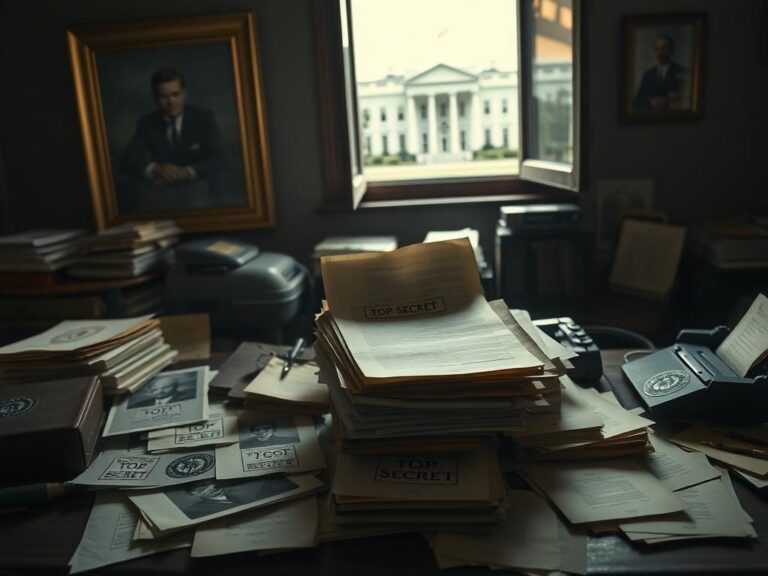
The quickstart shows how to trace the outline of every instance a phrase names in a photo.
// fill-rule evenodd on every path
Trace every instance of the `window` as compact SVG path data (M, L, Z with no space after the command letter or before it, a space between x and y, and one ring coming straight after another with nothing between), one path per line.
M365 151L366 155L371 156L372 154L372 148L371 137L367 136L365 140L366 144L365 145L366 149Z
M354 207L364 197L370 201L436 197L528 193L527 180L569 190L577 190L579 157L579 44L580 0L510 0L486 0L482 11L470 0L447 3L437 0L421 0L419 14L413 11L413 2L403 0L375 3L362 0L313 0L321 125L325 156L328 203ZM383 94L371 94L371 87L384 92L399 117L402 106L405 125L405 151L413 157L405 171L396 166L372 165L359 153L362 128L358 109L367 109L375 96L382 100ZM465 163L483 159L452 174L435 175L440 163L432 156L437 150L458 152L459 147L468 152L459 156ZM492 134L518 152L498 160L504 168L483 174L472 171L494 163L498 153L483 158L482 147L492 143ZM468 46L484 49L471 30L481 30L480 36L493 38L497 47L478 56L466 52ZM505 138L501 114L513 117L520 136L510 137L507 117ZM554 65L568 72L544 78L541 70ZM491 113L492 100L499 106L499 117ZM446 163L458 159L458 154L446 154ZM441 82L450 84L450 89L439 90ZM411 148L419 141L420 154ZM553 90L552 81L562 82ZM392 47L383 52L381 45Z
M508 128L503 128L502 133L503 147L508 149L509 145L509 133Z
M400 133L402 134L399 134L399 152L402 154L406 152L406 138L405 134Z
M397 115L399 121L405 120L404 119L404 110L403 106L398 106Z
M386 122L387 118L386 108L385 107L381 107L380 112L380 118L381 122Z
M387 155L389 154L388 145L388 139L387 135L383 135L382 138L382 155L386 156Z

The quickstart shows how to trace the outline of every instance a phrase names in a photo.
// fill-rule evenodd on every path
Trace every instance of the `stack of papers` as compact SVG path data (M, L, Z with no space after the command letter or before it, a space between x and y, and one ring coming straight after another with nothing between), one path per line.
M314 476L326 467L313 422L308 416L245 412L208 400L208 383L212 375L206 366L161 373L134 393L114 401L105 426L106 445L87 470L71 482L100 491L78 550L70 561L74 573L170 549L192 546L191 556L209 556L248 551L274 552L318 545L318 493L326 486Z
M116 394L136 390L166 366L172 362L176 354L164 340L159 321L147 316L116 320L79 320L65 321L42 333L0 348L0 381L11 383L52 380L85 375L99 375L105 394Z
M504 497L497 479L495 450L488 451L488 438L503 430L509 433L525 429L527 416L533 412L559 411L561 380L566 368L558 349L548 349L527 316L511 313L503 302L489 304L483 297L471 244L466 239L415 245L389 253L326 257L321 262L327 301L317 320L317 354L321 382L329 385L334 419L334 441L338 456L333 481L336 513L358 521L384 517L415 523L493 520ZM387 463L392 478L373 480L382 462L407 461L410 454L416 463L442 463L425 481L420 474L416 487L407 479L416 471L405 469L405 476ZM482 493L462 493L459 486L446 487L451 482L429 480L458 467L467 466L481 474L474 487ZM367 487L358 477L374 483ZM454 494L460 505L445 494Z
M172 245L176 242L182 231L171 221L153 221L144 223L128 223L107 229L90 238L88 243L89 253L79 258L75 264L68 271L70 275L78 277L107 278L131 278L154 272L166 267L172 259Z
M504 484L493 442L485 442L479 452L435 454L367 455L339 454L334 472L333 491L338 523L387 523L425 528L446 523L495 523L502 516L505 502Z
M648 435L649 428L654 422L625 409L611 396L601 394L592 388L581 388L566 376L561 379L563 387L560 413L551 414L532 414L524 431L511 433L525 459L549 460L560 459L598 459L629 456L635 454L646 454L653 451Z
M85 230L33 230L27 232L0 237L0 272L34 272L43 273L56 271L72 263L78 255L85 250Z

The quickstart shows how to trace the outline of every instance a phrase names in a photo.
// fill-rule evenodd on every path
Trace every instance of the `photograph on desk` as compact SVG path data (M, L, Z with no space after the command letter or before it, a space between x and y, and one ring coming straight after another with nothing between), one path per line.
M278 475L236 482L223 482L207 480L201 482L157 491L131 491L128 495L129 500L137 507L156 535L195 525L250 509L258 508L312 494L323 489L325 485L309 473L289 476Z
M291 473L317 471L325 468L325 462L313 421L310 417L301 415L279 415L265 412L261 413L247 412L240 416L239 427L239 443L216 448L217 461L216 478L222 480L262 476L278 472Z
M132 395L119 397L111 407L103 436L110 436L171 427L205 421L208 417L208 403L207 392L208 366L159 373Z

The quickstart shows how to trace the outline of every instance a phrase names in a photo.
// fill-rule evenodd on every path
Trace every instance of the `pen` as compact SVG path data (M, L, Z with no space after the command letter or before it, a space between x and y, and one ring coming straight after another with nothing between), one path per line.
M768 450L765 450L740 446L732 444L712 441L702 440L700 444L721 450L750 456L761 459L768 459Z
M281 381L287 375L296 359L301 351L304 345L304 339L301 337L299 337L291 350L288 355L283 365L280 377Z

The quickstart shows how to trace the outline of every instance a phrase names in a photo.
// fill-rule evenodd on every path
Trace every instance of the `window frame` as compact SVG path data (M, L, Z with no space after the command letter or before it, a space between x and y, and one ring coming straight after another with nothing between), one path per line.
M585 8L583 0L573 0L574 89L573 94L574 135L574 162L570 170L565 169L565 165L526 158L525 110L522 106L523 90L517 91L521 102L519 127L521 158L519 174L504 176L485 176L466 178L445 178L413 181L367 182L361 171L353 173L354 160L351 145L361 151L359 134L355 137L350 129L350 117L359 118L355 81L346 83L345 66L353 68L354 46L351 40L346 62L342 42L341 8L339 0L312 0L312 14L315 48L315 63L322 158L324 165L324 185L323 210L355 210L362 204L367 207L437 203L502 201L506 202L523 201L578 201L578 190L583 188L586 160L586 136L581 128L584 124L586 99L581 96L585 72L583 64L586 60ZM519 54L519 72L522 78L524 58L522 21L526 0L518 0ZM352 30L350 0L345 0L347 7L347 25L350 39Z

